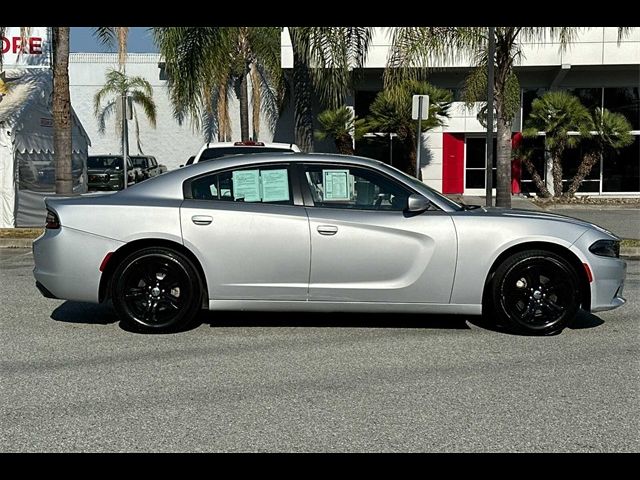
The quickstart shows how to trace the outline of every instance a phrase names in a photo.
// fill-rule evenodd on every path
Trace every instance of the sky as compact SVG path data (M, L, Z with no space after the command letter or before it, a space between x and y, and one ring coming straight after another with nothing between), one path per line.
M108 52L109 50L102 45L95 37L93 33L93 27L71 27L70 36L70 52ZM153 43L152 37L147 27L131 27L129 31L128 42L128 52L135 53L156 53L157 49ZM116 51L115 48L110 51Z

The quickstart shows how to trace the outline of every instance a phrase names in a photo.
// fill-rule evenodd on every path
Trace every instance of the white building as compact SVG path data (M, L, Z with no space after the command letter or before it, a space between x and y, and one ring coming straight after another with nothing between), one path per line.
M588 107L602 106L625 115L632 125L635 143L618 153L609 152L593 170L580 190L594 194L640 194L640 28L635 28L618 43L618 29L614 27L595 27L582 31L566 50L561 51L557 42L523 44L522 59L516 69L522 89L521 112L514 121L514 134L522 130L522 119L528 115L532 100L551 88L570 89ZM426 183L445 193L485 194L485 130L477 120L475 110L468 111L462 102L454 102L446 125L424 134L422 157L422 175ZM382 76L390 46L390 29L378 28L375 32L362 79L348 102L354 107L356 115L364 117L377 92L382 89ZM458 61L442 65L430 75L430 82L437 86L450 89L454 92L454 98L459 93L471 65ZM389 137L375 142L361 142L355 146L357 153L389 161ZM294 65L289 34L284 30L282 36L282 67L289 69ZM525 172L519 178L518 165L514 162L514 192L535 190ZM565 178L569 178L577 166L579 151L569 151L565 160ZM539 171L544 169L539 158Z

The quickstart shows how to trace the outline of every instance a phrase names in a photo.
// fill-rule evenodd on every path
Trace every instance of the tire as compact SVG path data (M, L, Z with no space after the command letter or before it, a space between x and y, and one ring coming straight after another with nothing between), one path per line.
M579 278L574 268L562 257L549 251L539 250L528 250L513 255L505 260L497 269L492 284L492 299L498 323L502 323L513 332L528 335L550 335L559 333L573 321L578 311L580 303Z
M112 297L114 308L124 324L134 330L146 332L171 332L185 329L193 320L200 309L202 297L202 288L197 270L189 259L177 252L168 248L151 247L139 250L126 257L115 270L112 282Z

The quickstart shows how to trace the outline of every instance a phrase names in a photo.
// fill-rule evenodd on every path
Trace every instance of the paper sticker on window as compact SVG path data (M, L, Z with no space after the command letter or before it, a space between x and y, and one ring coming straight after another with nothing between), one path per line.
M235 201L242 199L246 202L256 202L260 201L260 185L259 170L242 170L232 172L232 181L234 200Z
M289 197L288 174L287 169L279 169L275 170L265 170L261 171L262 193L262 198L263 202L268 202L289 201L290 197Z
M323 170L323 185L324 201L341 200L351 200L349 170L345 169L333 169L331 170Z

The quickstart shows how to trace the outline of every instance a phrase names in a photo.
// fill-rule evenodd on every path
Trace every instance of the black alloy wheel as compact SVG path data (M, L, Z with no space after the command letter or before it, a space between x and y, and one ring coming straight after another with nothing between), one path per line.
M113 303L117 313L124 322L133 328L144 331L174 331L184 328L193 320L201 305L202 291L197 271L189 259L175 251L164 248L147 248L130 254L118 267L114 273L112 292Z
M493 299L497 314L513 330L519 333L538 335L546 335L558 333L573 321L580 305L580 297L579 280L573 267L563 258L551 252L531 250L519 253L508 258L496 271L493 287Z

